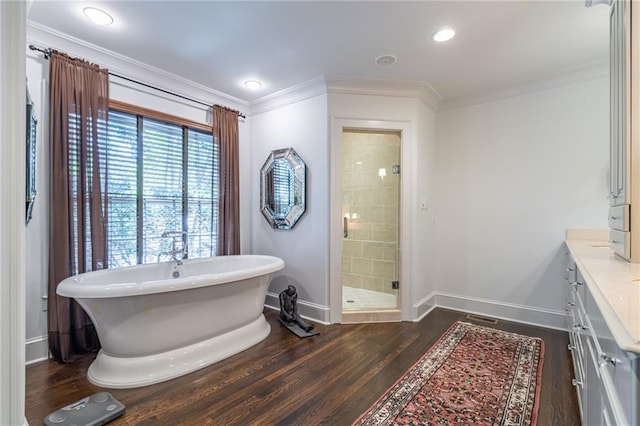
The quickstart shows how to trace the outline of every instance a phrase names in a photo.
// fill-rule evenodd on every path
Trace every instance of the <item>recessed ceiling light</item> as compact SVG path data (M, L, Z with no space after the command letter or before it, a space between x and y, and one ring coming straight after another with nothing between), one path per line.
M251 90L256 90L262 87L262 83L256 80L248 80L244 82L245 87L246 87Z
M394 55L384 55L380 56L375 59L375 63L382 66L391 65L393 64L397 61L397 57Z
M92 7L85 7L82 12L94 23L98 25L104 26L112 24L114 21L112 17L106 12L100 9Z
M451 39L455 36L455 32L453 29L449 28L443 28L434 33L432 37L434 41L438 42L442 42L447 41Z

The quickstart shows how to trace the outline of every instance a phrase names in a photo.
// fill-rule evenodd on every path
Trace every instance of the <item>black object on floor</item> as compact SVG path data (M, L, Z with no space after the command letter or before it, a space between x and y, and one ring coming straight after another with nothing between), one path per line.
M280 312L278 320L282 324L299 337L302 338L320 334L316 331L313 331L314 325L306 322L297 312L297 291L294 285L288 285L287 289L283 290L279 295L280 307Z
M124 414L125 406L114 398L109 392L100 392L70 404L52 413L45 417L44 422L44 426L66 426L71 425L94 426L103 425Z
M298 336L298 337L302 338L314 336L319 334L319 332L315 330L306 331L301 328L298 324L294 323L287 323L280 318L278 318L278 321L292 332Z

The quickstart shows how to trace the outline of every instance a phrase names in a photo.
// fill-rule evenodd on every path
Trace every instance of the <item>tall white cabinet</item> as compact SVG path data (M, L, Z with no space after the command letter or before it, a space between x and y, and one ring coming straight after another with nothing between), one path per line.
M640 87L640 22L640 2L627 0L613 0L610 17L610 150L609 209L610 245L614 253L628 261L640 264Z

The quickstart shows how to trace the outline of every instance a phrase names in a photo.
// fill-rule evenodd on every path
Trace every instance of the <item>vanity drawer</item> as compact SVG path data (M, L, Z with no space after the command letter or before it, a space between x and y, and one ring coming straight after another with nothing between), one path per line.
M579 338L576 333L570 332L569 335L569 349L572 353L573 372L574 372L572 383L575 387L578 400L579 409L582 417L582 415L584 408L584 388L586 377L583 369L584 363L583 358L578 350Z
M609 228L620 231L629 231L629 204L609 208L608 218L609 222Z
M610 230L610 247L613 252L617 255L623 258L628 260L630 257L630 232L626 232L614 230Z
M586 359L586 399L586 411L587 425L610 426L631 426L619 402L619 398L615 389L610 375L608 371L604 370L597 354L598 350L593 344L593 340L590 337L587 341Z
M592 342L596 360L599 366L599 372L606 371L606 376L611 379L611 394L616 396L622 411L627 419L628 424L639 424L640 420L637 409L637 404L640 399L640 364L638 355L624 351L618 346L599 309L589 292L585 305L587 313L586 317L589 334L589 338Z
M567 283L571 285L575 284L576 280L577 267L575 262L568 250L565 253L566 263L565 274L565 278L564 278Z

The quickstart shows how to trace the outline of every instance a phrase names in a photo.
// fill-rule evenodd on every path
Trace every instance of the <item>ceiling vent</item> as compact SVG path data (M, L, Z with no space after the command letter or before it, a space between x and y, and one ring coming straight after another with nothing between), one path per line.
M394 55L383 55L376 58L375 63L381 66L385 66L394 64L397 60L397 57Z

